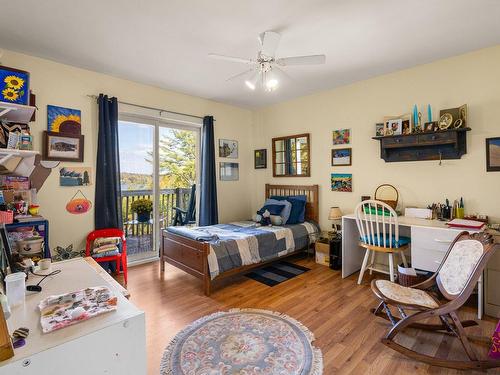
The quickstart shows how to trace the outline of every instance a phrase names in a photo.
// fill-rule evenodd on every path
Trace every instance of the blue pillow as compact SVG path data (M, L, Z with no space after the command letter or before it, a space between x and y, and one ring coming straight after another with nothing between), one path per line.
M292 205L291 209L290 216L286 224L294 224L303 223L305 220L305 209L306 205L307 197L306 195L298 195L294 196L272 196L269 198L281 201L289 201Z
M289 219L291 211L292 206L290 202L285 200L267 199L264 204L265 205L281 205L284 207L283 210L280 215L282 218L283 225L285 225Z
M275 215L279 216L283 210L284 209L284 205L276 204L265 204L261 209L257 211L257 214L262 215L267 209L271 215Z

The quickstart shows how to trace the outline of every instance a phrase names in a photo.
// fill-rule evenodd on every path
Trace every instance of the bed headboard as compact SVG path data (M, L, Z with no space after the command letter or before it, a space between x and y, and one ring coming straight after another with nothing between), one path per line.
M319 223L319 185L276 185L266 184L265 189L266 199L273 195L285 196L296 195L306 195L307 199L305 216L306 220L310 220Z

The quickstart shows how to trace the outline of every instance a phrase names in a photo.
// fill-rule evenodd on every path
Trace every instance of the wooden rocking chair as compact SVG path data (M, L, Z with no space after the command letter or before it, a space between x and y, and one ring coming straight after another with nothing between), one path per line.
M380 316L390 321L393 326L381 341L387 346L409 357L431 365L459 369L469 369L484 370L490 368L500 367L500 360L482 360L478 358L467 337L464 328L477 325L475 321L460 321L456 311L467 301L493 252L500 248L500 244L493 245L492 235L484 233L474 233L462 232L454 240L435 274L427 280L412 287L405 287L386 280L373 280L371 284L372 290L381 301L377 308L372 310L375 315ZM454 335L459 338L469 360L449 360L425 355L396 343L394 339L397 334L408 327L434 331L442 331ZM427 290L435 285L447 300L439 301L437 297ZM419 323L432 317L438 317L442 323L438 324ZM395 306L399 312L401 318L394 316L388 306ZM417 312L407 315L407 310L412 310Z

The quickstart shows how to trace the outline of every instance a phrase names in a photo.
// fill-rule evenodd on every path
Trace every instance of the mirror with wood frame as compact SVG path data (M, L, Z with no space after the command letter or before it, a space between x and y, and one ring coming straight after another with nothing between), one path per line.
M273 173L274 177L310 177L310 138L309 133L273 138L272 143Z

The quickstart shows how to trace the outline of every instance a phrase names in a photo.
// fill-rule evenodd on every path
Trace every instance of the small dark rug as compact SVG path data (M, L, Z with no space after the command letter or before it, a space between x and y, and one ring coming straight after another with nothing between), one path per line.
M309 268L287 262L281 261L260 269L258 269L253 271L245 275L247 277L271 287L279 284L287 280L297 276L301 274L310 270Z

